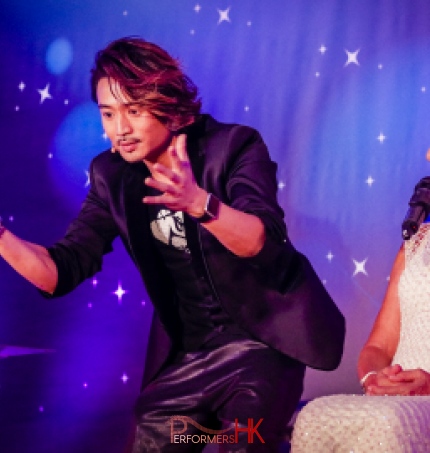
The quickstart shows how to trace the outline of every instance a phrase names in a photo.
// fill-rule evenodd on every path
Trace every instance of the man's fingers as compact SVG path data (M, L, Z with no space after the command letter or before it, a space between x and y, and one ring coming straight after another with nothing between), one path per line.
M182 134L177 137L175 144L175 147L177 155L180 161L185 162L189 162L189 159L186 146L186 138L187 138L186 134Z
M154 165L154 169L159 173L166 177L175 184L179 184L181 181L181 179L179 175L170 169L165 166L161 164L158 163Z
M148 186L156 189L160 191L161 192L169 194L174 195L176 194L176 190L175 187L168 183L160 181L158 181L152 178L146 178L144 182Z

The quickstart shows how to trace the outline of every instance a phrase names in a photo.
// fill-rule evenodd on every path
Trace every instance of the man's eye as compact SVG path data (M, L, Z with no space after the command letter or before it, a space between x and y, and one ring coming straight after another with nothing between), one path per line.
M140 111L137 109L130 109L129 112L130 114L135 116L138 115L139 115Z
M110 118L112 117L112 113L108 112L102 112L102 116L105 118Z

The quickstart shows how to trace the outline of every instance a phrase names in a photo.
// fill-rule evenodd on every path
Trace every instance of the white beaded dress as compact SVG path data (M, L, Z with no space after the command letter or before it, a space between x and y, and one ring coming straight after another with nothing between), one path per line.
M341 394L317 398L309 403L300 411L294 426L291 453L367 453L372 452L383 453L430 453L430 396L383 396L345 395ZM405 369L422 368L430 373L430 223L422 224L418 233L405 243L405 269L400 278L398 290L399 294L401 317L400 340L392 364L398 363Z

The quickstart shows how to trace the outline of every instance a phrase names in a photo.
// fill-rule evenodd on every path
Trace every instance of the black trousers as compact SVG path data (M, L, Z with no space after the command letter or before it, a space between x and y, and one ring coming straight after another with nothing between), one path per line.
M303 390L304 365L257 341L237 336L227 337L220 335L206 344L197 352L178 354L173 363L166 367L140 394L136 407L137 425L133 453L201 452L208 442L219 444L219 452L255 453L278 452L289 420L294 412Z

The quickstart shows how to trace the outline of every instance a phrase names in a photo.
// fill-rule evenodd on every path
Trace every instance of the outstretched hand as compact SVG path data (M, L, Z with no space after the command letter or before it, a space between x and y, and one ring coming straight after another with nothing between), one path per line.
M160 163L155 163L152 170L162 177L156 179L152 176L145 179L145 184L162 192L161 195L144 197L143 202L147 204L162 204L168 208L175 211L183 211L194 217L199 217L203 215L207 192L200 188L197 184L192 171L186 148L186 134L180 134L174 144L168 148L168 155L170 159L171 166L170 168Z
M405 370L404 371L400 365L393 365L382 370L376 375L372 376L372 380L366 388L366 394L371 395L405 395L409 396L416 395L430 395L430 374L422 369Z

